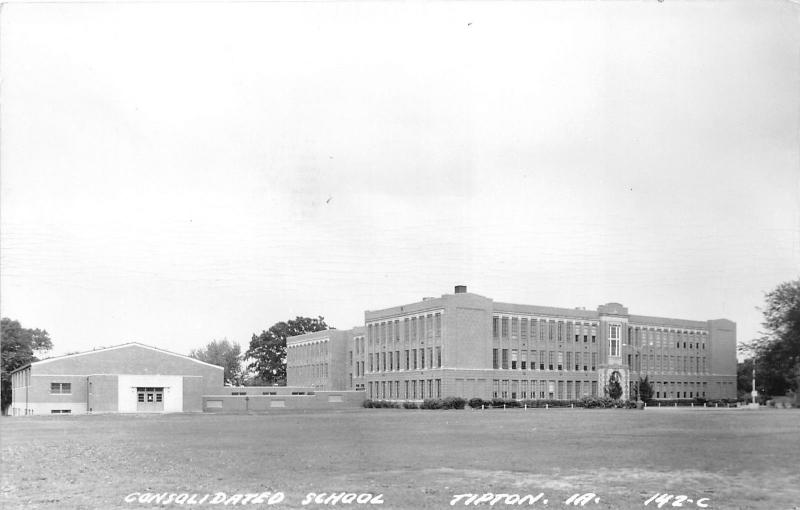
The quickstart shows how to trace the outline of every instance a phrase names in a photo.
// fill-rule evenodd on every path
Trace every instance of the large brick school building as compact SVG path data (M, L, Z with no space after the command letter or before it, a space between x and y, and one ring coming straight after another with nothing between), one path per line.
M612 302L591 310L502 303L467 291L466 286L457 286L454 293L376 311L366 311L364 325L348 330L328 330L292 337L287 342L287 383L326 390L364 390L368 399L415 400L448 396L523 399L570 399L602 395L612 376L621 383L624 399L633 396L637 379L648 376L657 399L736 398L736 323L726 319L700 321L629 314L627 307Z

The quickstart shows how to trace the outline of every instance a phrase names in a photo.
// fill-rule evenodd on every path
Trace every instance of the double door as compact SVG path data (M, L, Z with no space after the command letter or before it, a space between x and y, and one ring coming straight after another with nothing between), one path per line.
M137 387L137 412L163 412L164 408L163 401L164 387Z

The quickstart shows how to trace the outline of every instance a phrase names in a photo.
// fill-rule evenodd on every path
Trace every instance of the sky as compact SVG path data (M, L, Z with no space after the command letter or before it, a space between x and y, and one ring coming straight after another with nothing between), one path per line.
M247 347L252 335L295 316L320 316L340 330L362 324L365 312L452 292L457 283L497 301L572 308L620 301L634 314L701 320L727 318L736 322L739 342L759 336L764 295L781 282L800 278L800 5L787 1L470 2L10 3L2 6L0 27L0 314L49 332L56 355L136 341L183 354L223 337Z

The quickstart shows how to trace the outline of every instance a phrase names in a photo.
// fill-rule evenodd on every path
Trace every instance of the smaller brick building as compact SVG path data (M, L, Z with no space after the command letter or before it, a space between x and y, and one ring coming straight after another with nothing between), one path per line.
M11 372L12 398L9 414L16 416L35 414L63 414L127 412L203 412L203 395L218 393L223 386L223 368L185 356L137 343L128 343L122 345L37 361Z

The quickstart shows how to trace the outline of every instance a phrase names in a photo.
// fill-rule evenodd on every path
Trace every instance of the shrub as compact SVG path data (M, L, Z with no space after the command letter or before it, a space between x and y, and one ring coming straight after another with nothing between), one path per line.
M400 408L400 405L396 402L389 401L383 400L372 400L368 399L363 402L363 407L368 408Z
M487 402L482 399L478 397L473 397L468 401L468 405L472 408L474 409L478 409L482 407L483 406L489 407L491 406L491 402Z
M440 399L425 399L419 408L424 409L444 409L444 401Z
M465 398L457 397L446 397L444 400L444 409L464 409L466 402Z
M402 407L405 409L419 409L419 405L415 402L414 402L407 401L403 402Z

